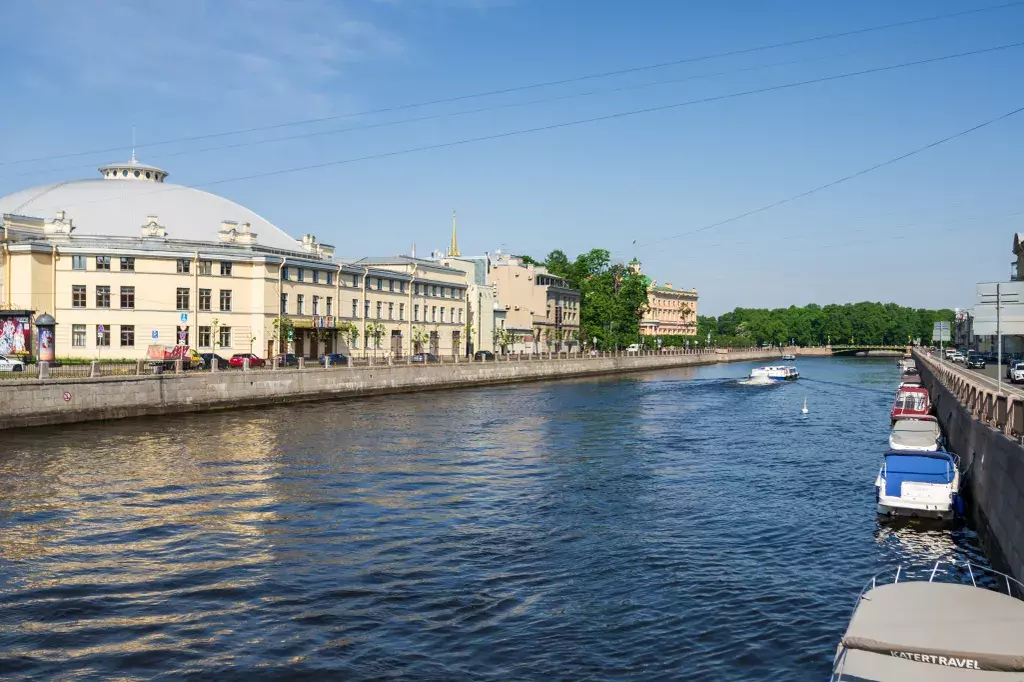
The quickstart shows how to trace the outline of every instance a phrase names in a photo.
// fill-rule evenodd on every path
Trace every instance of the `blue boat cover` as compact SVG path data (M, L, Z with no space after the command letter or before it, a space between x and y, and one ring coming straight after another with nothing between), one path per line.
M955 474L955 466L951 454L941 452L889 452L885 454L885 496L899 497L901 493L902 481L941 484L948 484L952 482Z

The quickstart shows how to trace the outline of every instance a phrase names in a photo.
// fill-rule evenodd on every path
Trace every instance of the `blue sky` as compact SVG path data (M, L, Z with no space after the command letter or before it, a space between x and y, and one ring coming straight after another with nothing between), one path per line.
M148 148L147 143L392 107L764 45L995 4L928 0L841 2L534 0L186 1L175 3L103 2L4 3L0 18L10 30L1 53L4 106L0 108L0 195L33 185L95 175L97 164L128 158L132 124L138 128L139 159L170 170L170 181L188 185L380 154L732 93L1021 41L1024 30L1024 5L883 31L496 96ZM970 306L976 282L1007 277L1013 232L1024 229L1024 174L1021 161L1023 114L865 176L769 211L695 235L665 240L802 192L1024 105L1020 84L1024 47L947 61L543 132L208 187L258 212L294 235L310 231L348 257L405 253L415 241L421 254L447 243L452 208L458 208L462 251L521 251L539 257L558 247L572 255L593 247L607 247L619 260L638 255L651 278L700 291L702 312L718 314L734 307L881 300L919 306ZM620 91L374 128L368 125L615 88ZM353 127L364 128L266 144L248 144L270 138ZM119 151L64 158L58 155L114 147ZM632 88L664 79L675 83Z

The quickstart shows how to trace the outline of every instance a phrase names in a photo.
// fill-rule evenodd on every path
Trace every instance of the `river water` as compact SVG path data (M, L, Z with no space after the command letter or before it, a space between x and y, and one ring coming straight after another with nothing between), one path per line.
M736 382L752 365L735 364L623 376L6 432L0 450L0 675L15 679L160 678L493 680L624 679L794 680L827 679L835 646L862 586L882 568L950 556L986 563L971 529L880 525L875 516L873 482L887 438L888 410L899 375L892 360L809 359L798 362L804 378L793 384L757 387Z

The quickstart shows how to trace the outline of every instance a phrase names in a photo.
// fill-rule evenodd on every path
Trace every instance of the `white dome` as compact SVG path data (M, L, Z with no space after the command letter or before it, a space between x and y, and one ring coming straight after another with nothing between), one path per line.
M58 211L64 211L74 224L73 236L120 237L139 238L148 217L155 215L158 223L166 228L166 239L219 243L219 234L224 220L250 224L252 232L256 234L256 245L288 251L302 251L301 243L252 211L227 199L198 189L161 182L144 182L109 178L73 181L40 186L20 191L0 198L0 213L52 220Z

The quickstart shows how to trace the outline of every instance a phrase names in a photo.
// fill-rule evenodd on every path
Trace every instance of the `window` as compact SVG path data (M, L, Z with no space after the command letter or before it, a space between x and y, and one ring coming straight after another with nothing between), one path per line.
M359 275L357 275L353 274L351 279L353 288L354 287L358 287L360 286L359 281Z
M289 268L286 266L282 266L281 275L281 279L285 281L290 281Z
M357 319L358 315L358 299L352 299L352 317Z
M403 320L405 319L404 314L405 316L405 303L400 303L399 306L399 320Z
M328 285L332 285L333 283L333 272L328 271L326 274L326 284Z
M406 293L406 282L401 280L400 285L400 293Z
M421 292L421 286L419 283L415 283L414 286L414 294L418 296Z
M413 321L419 321L419 311L420 307L419 304L415 304L413 310Z
M198 274L201 275L208 276L212 275L212 261L200 261L198 267Z
M190 310L190 288L176 288L176 302L177 310Z
M220 276L232 276L232 262L220 262Z
M393 279L389 279L389 291L394 292L395 290L395 282Z
M312 298L312 315L319 315L319 305L320 297L314 295Z
M135 271L135 258L131 257L120 257L120 271Z
M376 289L379 291L383 290L383 279L378 277L376 281Z
M135 329L134 325L121 325L120 332L120 347L134 347L135 343Z
M438 297L438 286L432 286L432 289L431 296L436 297Z
M72 347L86 347L86 325L82 324L77 324L72 326Z
M296 296L297 306L297 315L304 315L304 295L300 294Z
M110 271L110 256L98 256L95 258L96 266L96 270L101 270Z
M96 308L110 308L110 286L96 286Z
M382 302L378 301L376 305L376 317L377 319L381 319L382 315Z
M459 308L458 311L458 323L462 324L463 320L463 309Z
M320 274L318 270L313 270L312 273L312 280L314 284L318 284L320 280Z
M433 305L431 313L432 316L431 321L437 321L437 307Z
M200 326L198 334L198 345L202 348L208 348L212 346L211 339L211 326Z
M97 346L102 347L110 347L110 325L97 325L96 330Z
M447 297L448 295L448 288L442 286L441 289L441 297Z
M86 303L87 291L85 285L72 285L72 308L86 308Z
M211 308L212 289L199 289L199 302L198 309L202 311L209 311L213 308Z
M220 290L220 311L227 312L231 312L231 300L232 294L231 290Z
M182 274L190 274L190 269L191 261L188 259L177 259L177 273Z
M122 286L120 289L120 307L123 309L133 309L135 306L135 286Z
M363 315L364 319L369 318L370 314L370 301L365 299L364 304L364 310Z
M333 316L333 297L326 297L326 316Z
M284 293L280 297L280 312L282 315L287 313L288 294Z
M86 260L86 256L76 255L72 257L72 264L73 270L81 270L83 271L87 269Z
M301 267L296 269L297 273L297 281L301 281L300 282L304 281L304 271Z
M219 346L223 348L231 348L231 327L219 327Z
M390 320L394 319L394 303L389 302L388 305L388 319Z
M440 322L443 323L445 322L445 308L442 306L440 309Z

